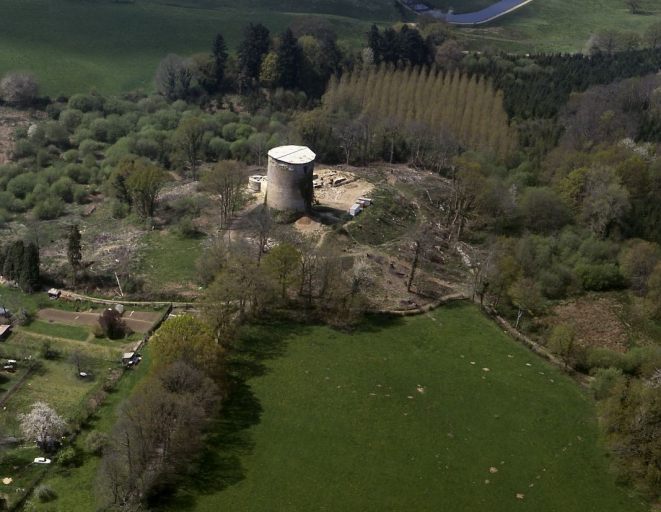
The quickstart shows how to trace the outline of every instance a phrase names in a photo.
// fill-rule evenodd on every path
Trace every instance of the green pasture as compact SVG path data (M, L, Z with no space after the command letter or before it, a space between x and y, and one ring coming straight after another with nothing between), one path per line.
M661 3L655 0L641 0L642 14L631 14L624 0L583 0L579 2L568 0L535 0L517 11L481 28L465 29L459 32L466 41L477 46L483 46L485 41L492 43L495 48L511 51L535 52L540 51L569 52L579 52L583 50L591 35L602 29L612 29L621 32L629 31L643 35L645 31L652 23L661 21Z
M374 320L352 335L323 328L282 328L275 326L253 329L245 338L234 366L239 381L198 467L169 510L295 511L453 511L634 512L648 509L640 499L616 484L599 440L592 399L575 382L508 337L471 305L446 307L431 314L404 320Z
M196 261L200 254L202 238L188 238L182 237L175 233L164 231L155 231L146 235L142 242L144 247L140 254L140 263L139 272L145 279L145 283L149 291L161 293L165 290L185 288L196 279Z
M232 50L241 39L244 26L251 22L262 22L275 32L284 30L295 18L312 14L324 14L342 39L353 45L362 41L371 21L380 21L395 11L390 1L385 9L375 0L367 1L368 9L356 3L350 13L344 12L343 6L353 3L341 0L319 1L308 10L294 5L306 6L305 2L282 3L268 0L241 2L188 1L159 3L139 0L133 3L105 1L55 0L3 0L0 21L0 75L11 70L29 70L38 77L44 93L54 96L96 90L103 93L116 93L140 88L150 90L157 63L168 53L190 54L209 51L215 33L222 32Z

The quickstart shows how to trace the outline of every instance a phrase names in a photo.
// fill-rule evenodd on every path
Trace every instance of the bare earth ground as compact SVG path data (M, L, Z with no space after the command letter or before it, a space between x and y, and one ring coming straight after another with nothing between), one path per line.
M624 311L624 306L611 297L601 297L587 296L574 301L562 303L553 309L553 316L546 321L551 326L561 324L571 325L575 330L578 343L587 347L602 347L621 352L625 352L629 344L629 330L622 318Z
M371 183L358 177L352 173L331 168L323 168L315 171L323 185L319 188L315 188L315 198L321 205L343 211L348 212L351 206L361 197L368 196L375 186ZM344 178L348 181L339 186L332 186L332 179Z
M37 314L38 319L46 321L72 325L79 325L91 327L97 325L101 312L92 310L84 312L72 312L48 308L40 310ZM138 333L146 333L161 316L159 313L141 312L133 311L124 311L123 319L129 328Z
M13 150L14 144L13 135L15 130L21 126L26 126L30 124L31 118L30 114L23 111L19 111L5 107L0 107L0 165L6 164L9 160L9 156Z

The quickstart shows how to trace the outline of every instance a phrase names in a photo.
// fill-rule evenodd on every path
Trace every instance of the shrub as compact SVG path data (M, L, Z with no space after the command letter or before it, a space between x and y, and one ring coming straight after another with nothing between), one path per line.
M612 389L623 376L622 371L616 368L599 368L594 373L594 379L590 385L591 390L594 393L595 399L600 400L607 398L610 394Z
M232 142L237 139L237 130L240 124L233 122L224 125L221 132L223 138L227 141Z
M176 230L179 235L184 238L192 238L196 236L198 232L193 222L193 218L187 214L186 216L182 217L178 223L177 222Z
M52 347L52 342L49 340L47 340L42 343L41 347L40 352L41 357L48 360L53 360L58 358L59 354L57 350Z
M624 354L604 348L594 348L588 351L587 361L588 367L592 369L605 369L612 368L624 371L627 366L626 356Z
M623 277L615 264L608 263L600 264L591 264L581 263L576 266L576 272L582 284L583 288L587 291L603 291L621 288L624 283Z
M26 197L28 193L32 192L37 182L37 175L34 173L25 173L17 176L10 180L7 185L7 191L14 195L16 197L22 199Z
M117 219L122 219L127 217L129 213L129 208L127 204L116 200L113 200L111 206L112 218Z
M240 139L231 143L230 148L231 155L234 159L243 161L247 160L250 154L250 147L245 139Z
M73 187L74 183L72 179L66 176L63 176L56 181L51 187L50 190L53 195L58 197L67 203L71 203L74 198L73 191Z
M219 160L224 160L230 158L230 143L222 138L218 137L213 137L209 142L208 149L210 154L214 159Z
M37 218L41 220L50 220L55 219L63 214L65 207L63 202L61 199L54 197L50 197L36 204L33 212Z
M96 94L76 94L71 96L68 102L68 108L78 110L82 112L101 111L103 108L104 101L102 97Z
M57 462L64 467L75 467L79 464L80 460L79 455L73 446L68 446L60 451L57 456Z
M36 487L34 492L37 499L42 503L46 503L55 500L57 497L56 493L48 486L44 484L41 484Z
M102 453L108 442L108 436L102 432L96 431L91 431L85 438L83 442L84 447L87 452L93 455L100 456Z
M82 111L75 109L66 109L61 112L59 117L59 121L68 131L73 133L80 124L82 120L83 116Z

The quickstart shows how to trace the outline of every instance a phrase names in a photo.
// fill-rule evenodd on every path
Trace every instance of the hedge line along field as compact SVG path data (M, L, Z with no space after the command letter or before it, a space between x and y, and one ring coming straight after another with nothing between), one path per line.
M168 510L297 511L333 510L354 511L450 511L633 512L648 510L643 501L616 484L599 441L592 398L569 378L509 338L474 307L466 304L446 307L412 319L373 322L351 335L320 327L279 328L272 326L254 329L245 339L234 370L247 379L238 383L200 465Z
M241 39L243 27L249 23L263 22L273 31L283 31L295 18L309 14L301 9L290 11L272 6L273 2L225 3L184 1L181 5L140 1L132 3L104 1L50 0L3 0L0 18L0 75L12 70L29 70L37 76L42 86L42 92L54 96L95 90L109 94L140 88L151 90L154 71L159 61L168 53L190 54L210 51L212 39L218 31L223 33L230 48L234 49ZM342 12L342 0L327 2L327 9L316 9L326 16L343 41L357 45L369 28L369 22L360 19L332 14ZM353 15L363 12L365 19L380 21L395 9L379 9L351 10ZM366 5L379 5L375 0Z

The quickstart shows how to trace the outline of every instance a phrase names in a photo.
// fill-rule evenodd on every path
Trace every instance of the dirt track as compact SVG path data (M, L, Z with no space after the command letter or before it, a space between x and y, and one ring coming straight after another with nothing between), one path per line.
M39 311L36 316L41 320L71 325L79 325L91 327L97 325L102 310L82 312L74 312L48 308ZM130 311L126 310L123 316L123 319L129 328L135 332L142 333L148 332L161 315L157 313Z

